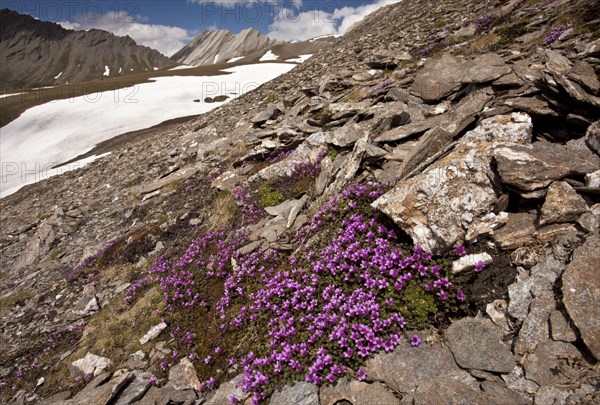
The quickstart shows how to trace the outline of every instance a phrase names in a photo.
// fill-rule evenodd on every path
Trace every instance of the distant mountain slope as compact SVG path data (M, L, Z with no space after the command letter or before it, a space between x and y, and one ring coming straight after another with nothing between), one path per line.
M54 23L41 21L27 15L23 15L8 9L1 9L0 14L0 85L2 89L25 88L76 82L161 68L175 64L172 60L153 49L139 45L130 37L119 37L102 30L75 31L65 29Z
M220 62L225 62L232 58L245 56L261 50L265 50L270 47L278 44L281 42L269 38L263 35L257 30L248 28L237 34L233 34L227 30L210 31L206 30L193 39L182 49L172 56L172 59L183 64L197 66L214 64Z

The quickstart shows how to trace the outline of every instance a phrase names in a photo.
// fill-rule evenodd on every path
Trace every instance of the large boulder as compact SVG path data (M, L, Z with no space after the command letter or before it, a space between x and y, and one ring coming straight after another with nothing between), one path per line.
M493 81L511 72L510 68L506 65L503 59L497 54L486 54L478 56L471 60L464 60L449 54L444 54L441 58L428 61L423 69L417 75L411 87L411 91L426 101L431 102L438 100L446 96L459 89L463 84L476 83L484 83Z
M600 359L600 314L600 272L600 237L591 235L585 243L574 252L574 259L569 265L562 277L563 302L570 317L579 331L585 345L596 359Z
M476 220L493 211L497 198L496 190L499 186L491 166L495 142L520 143L530 142L532 126L530 117L522 112L506 116L498 116L484 120L477 128L467 133L458 143L453 151L418 175L400 183L392 190L379 198L372 205L392 218L403 230L409 234L415 243L433 252L443 251L462 241L468 229Z

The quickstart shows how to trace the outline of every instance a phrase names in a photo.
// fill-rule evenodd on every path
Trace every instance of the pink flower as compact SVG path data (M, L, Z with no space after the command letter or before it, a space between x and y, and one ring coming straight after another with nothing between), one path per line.
M486 264L481 261L478 261L475 265L475 272L481 272L486 266Z
M467 254L466 248L465 247L461 245L457 245L456 247L455 245L454 251L457 256L461 257Z
M367 375L366 370L362 367L358 370L357 375L359 381L364 381L366 379Z
M457 300L461 302L463 302L465 299L465 295L463 291L464 290L457 290L456 295Z
M421 340L417 335L413 335L411 338L410 342L411 346L416 347L417 347L421 344Z

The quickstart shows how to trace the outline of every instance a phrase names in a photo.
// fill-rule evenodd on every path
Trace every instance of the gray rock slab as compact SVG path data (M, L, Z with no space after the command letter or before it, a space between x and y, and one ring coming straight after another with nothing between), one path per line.
M562 277L563 302L570 317L579 331L584 343L596 359L600 359L600 305L597 305L600 301L600 237L595 235L588 238L584 244L575 250L573 260L569 265Z
M320 405L333 405L341 403L345 400L354 405L370 405L374 404L383 405L400 405L400 399L395 396L391 391L382 384L378 382L369 384L364 382L360 382L355 380L350 381L345 379L337 381L335 384L321 387L319 397L320 401Z
M305 382L298 382L291 386L287 385L274 392L269 403L272 405L319 405L319 388L313 384Z
M465 318L461 320L453 323L448 329L446 333L450 348L458 365L467 369L475 369L501 373L510 373L514 368L516 362L510 350L505 344L501 342L502 334L502 330L493 324L489 319L473 318Z
M465 371L458 367L450 350L447 346L437 343L430 345L423 344L418 347L411 347L407 342L403 342L390 353L378 353L367 361L365 368L369 380L382 382L397 392L413 393L421 382L438 377L445 376L473 385L476 381Z

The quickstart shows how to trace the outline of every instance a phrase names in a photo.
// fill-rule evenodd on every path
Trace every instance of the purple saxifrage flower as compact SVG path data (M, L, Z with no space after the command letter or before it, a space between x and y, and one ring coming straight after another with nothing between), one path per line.
M457 245L456 247L455 245L454 251L457 256L461 257L467 254L466 248L465 247L461 245Z
M478 261L475 265L475 272L481 272L486 266L486 264L481 261Z
M421 344L421 340L417 335L413 335L410 340L410 342L411 346L416 347L417 347Z

